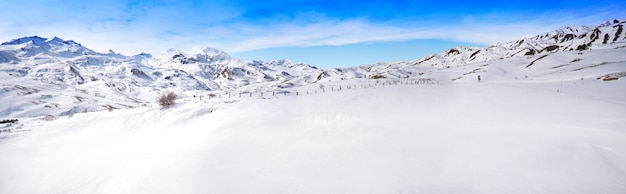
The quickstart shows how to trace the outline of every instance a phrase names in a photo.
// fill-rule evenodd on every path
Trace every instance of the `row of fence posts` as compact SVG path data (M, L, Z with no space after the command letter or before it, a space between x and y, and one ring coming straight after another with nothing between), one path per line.
M380 86L384 87L394 85L411 85L438 84L437 82L431 79L419 79L415 80L406 80L405 81L399 80L394 80L382 82L377 82L372 85L372 83L360 84L361 88L368 88ZM348 90L352 89L354 90L358 88L356 84L351 85L345 85L345 87L340 84L336 91L334 86L330 86L331 92ZM230 100L233 96L232 92L228 92L224 94L210 94L208 95L209 99L216 98L221 99L222 95L226 96L227 95ZM283 94L283 96L287 96L288 93L292 93L289 91L272 91L272 97L275 97L277 95ZM246 96L253 97L254 92L238 92L238 98L242 98L242 96ZM326 88L322 84L320 88L322 93L326 93ZM300 96L300 91L295 91L295 96ZM260 96L258 97L264 97L264 92L259 92ZM318 94L318 90L314 90L314 94ZM313 94L306 90L307 95ZM203 96L199 96L201 101Z

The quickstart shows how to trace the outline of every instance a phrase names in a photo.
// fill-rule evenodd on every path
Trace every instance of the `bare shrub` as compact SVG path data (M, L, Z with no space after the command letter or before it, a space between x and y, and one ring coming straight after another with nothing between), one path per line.
M170 93L162 94L157 100L158 104L163 108L165 108L171 106L171 105L175 104L175 100L177 96L177 95L172 92L168 92Z
M383 75L372 75L371 74L370 79L374 79L387 78Z

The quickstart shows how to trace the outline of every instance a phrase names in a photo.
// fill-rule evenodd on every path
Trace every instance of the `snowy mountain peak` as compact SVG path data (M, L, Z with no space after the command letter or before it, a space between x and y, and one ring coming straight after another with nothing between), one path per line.
M164 62L169 63L190 64L194 64L199 62L204 63L214 63L218 61L223 61L227 63L232 60L237 61L238 59L233 58L225 52L221 50L209 47L194 47L188 50L184 51L176 49L169 49L163 54L154 59L161 62L158 63L162 63Z
M603 27L605 27L614 25L618 24L622 24L626 22L626 19L614 19L612 20L608 20L597 26L598 28Z
M196 46L184 51L182 50L171 48L167 50L164 54L165 55L175 55L179 54L190 55L207 55L211 56L218 55L228 55L227 53L221 50L215 48L209 47Z
M279 65L290 64L295 63L290 59L281 59L279 60L275 60L270 62L270 64L275 65Z
M49 39L38 37L40 36L33 36L29 37L25 37L11 40L12 41L5 42L0 45L17 45L26 43L30 42L35 43L43 43L47 41Z
M223 51L215 48L209 47L194 47L190 49L189 49L188 53L196 57L200 60L203 60L210 61L211 59L216 60L229 60L233 58L230 55Z
M7 50L16 56L25 57L31 57L43 53L53 56L58 57L63 57L101 54L82 46L81 44L80 44L71 40L64 40L60 38L56 37L44 38L37 36L33 36L29 37L25 37L16 39L6 42L2 43L3 50Z
M578 35L586 33L593 29L593 27L578 25L580 26L568 26L561 29L557 30L551 33L562 34L574 34Z
M215 48L209 47L205 47L197 46L197 47L190 48L188 52L191 54L200 54L212 56L217 55L228 55L227 53L221 50Z
M18 45L28 43L30 43L36 46L44 46L52 44L57 45L64 45L62 44L69 45L83 46L71 40L64 40L55 36L48 38L44 38L37 36L32 36L30 37L26 37L10 40L12 41L5 42L1 44L4 45Z
M53 43L60 43L64 42L64 40L55 36L49 38L45 41L49 43L55 42Z

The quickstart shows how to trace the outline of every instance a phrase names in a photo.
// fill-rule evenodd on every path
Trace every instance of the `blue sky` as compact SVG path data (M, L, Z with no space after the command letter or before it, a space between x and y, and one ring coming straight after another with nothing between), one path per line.
M385 0L351 1L331 0L259 1L215 0L211 1L143 0L94 0L88 1L66 0L2 0L0 4L0 38L2 42L21 37L37 35L44 37L57 36L64 39L71 39L99 52L106 52L110 49L126 55L130 55L147 52L157 56L170 48L185 50L195 46L206 46L221 49L236 57L248 60L269 60L286 58L326 68L370 64L378 62L416 59L426 54L439 52L454 46L484 46L492 43L510 41L521 37L534 35L570 25L595 25L610 19L626 19L626 3L622 1L604 1L600 0L538 1L533 0L517 1L394 1Z

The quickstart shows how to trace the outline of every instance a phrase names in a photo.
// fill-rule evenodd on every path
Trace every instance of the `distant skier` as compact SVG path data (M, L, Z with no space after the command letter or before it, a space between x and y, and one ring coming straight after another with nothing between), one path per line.
M479 84L481 82L481 78L479 74L477 77Z

